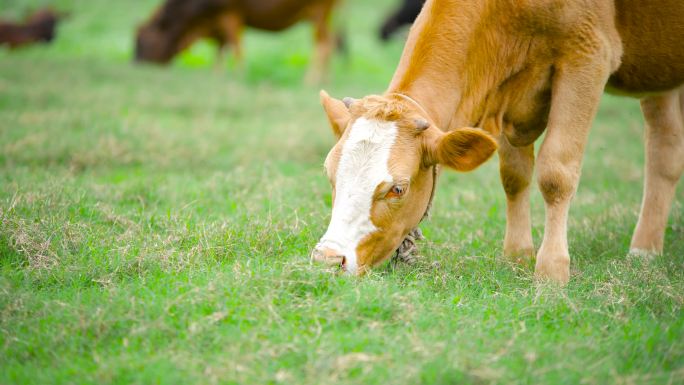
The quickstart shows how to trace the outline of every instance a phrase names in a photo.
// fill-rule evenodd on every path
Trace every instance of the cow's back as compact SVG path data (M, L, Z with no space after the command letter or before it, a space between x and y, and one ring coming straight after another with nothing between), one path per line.
M684 0L615 0L616 14L616 26L621 37L623 46L623 54L620 67L611 77L608 83L609 89L620 92L637 94L671 89L684 83Z
M310 9L322 3L332 3L337 0L241 0L235 3L239 5L242 16L246 24L252 27L272 31L279 31L287 28L304 18L310 17Z

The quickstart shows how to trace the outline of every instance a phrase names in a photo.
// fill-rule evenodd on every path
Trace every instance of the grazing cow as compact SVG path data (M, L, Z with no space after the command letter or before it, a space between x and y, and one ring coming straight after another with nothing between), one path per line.
M177 54L201 38L211 38L219 44L219 65L225 45L231 46L238 63L242 58L241 35L244 26L270 31L281 31L302 20L308 19L314 24L315 30L316 55L308 77L312 81L317 81L322 77L335 41L330 31L330 15L338 0L167 0L138 31L137 36L135 56L136 60L162 64L167 63Z
M12 49L37 42L50 42L55 38L56 26L61 17L53 10L47 8L38 11L29 16L21 23L6 21L0 21L0 45L7 45Z
M389 257L411 229L417 226L431 199L438 164L460 171L472 170L488 159L498 147L502 183L507 199L507 221L503 253L520 260L534 257L529 204L529 187L535 162L534 142L545 130L546 134L537 155L537 181L545 202L546 216L544 237L536 256L535 276L563 283L568 282L570 257L567 240L568 211L579 180L585 143L604 88L640 98L646 122L645 190L640 216L631 243L631 253L650 254L662 252L665 227L676 184L684 170L684 3L680 0L632 0L598 1L535 0L428 0L413 26L396 71L384 95L339 101L322 92L322 103L338 141L324 163L333 188L333 209L329 227L312 253L312 259L341 265L349 273L361 273Z
M387 41L397 30L403 26L412 24L420 12L425 1L426 0L403 0L401 6L385 20L380 30L380 37L383 41Z

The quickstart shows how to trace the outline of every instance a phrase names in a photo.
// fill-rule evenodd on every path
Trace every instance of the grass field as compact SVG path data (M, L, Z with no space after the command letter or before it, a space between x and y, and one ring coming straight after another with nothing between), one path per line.
M637 101L605 96L590 138L581 183L570 217L571 282L565 289L533 282L532 271L514 266L501 258L505 208L496 159L471 174L445 173L439 183L432 218L422 226L428 239L420 245L423 257L416 266L382 266L364 278L334 276L308 263L308 252L326 228L332 199L321 165L334 140L318 102L317 89L301 86L310 52L310 29L304 25L278 35L249 31L246 37L246 71L237 77L229 67L220 74L212 71L212 46L201 43L165 69L130 64L133 29L153 8L155 1L54 0L54 5L72 12L55 43L14 52L0 50L0 384L97 383L348 384L609 384L684 383L684 187L681 181L666 235L666 254L650 262L625 256L640 204L643 173L642 122ZM401 38L386 47L375 41L375 29L394 1L348 1L339 22L349 32L350 56L336 58L328 91L339 97L383 92L401 52ZM543 202L537 191L533 196L534 239L538 247L543 231ZM2 0L4 15L17 15L42 1Z

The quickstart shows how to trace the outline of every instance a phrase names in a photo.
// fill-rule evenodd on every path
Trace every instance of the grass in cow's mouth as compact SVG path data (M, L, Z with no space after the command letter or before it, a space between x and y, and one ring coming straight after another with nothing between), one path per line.
M128 64L134 26L156 1L80 2L53 45L0 55L0 383L181 383L302 384L347 383L385 384L522 383L680 383L684 381L684 191L681 181L666 235L666 254L651 261L625 256L641 199L643 156L641 118L637 101L605 96L589 141L581 184L571 210L569 240L573 258L571 283L564 289L534 282L531 268L521 268L501 257L505 206L495 158L473 174L443 173L430 218L420 226L428 240L419 242L421 257L414 266L384 264L361 279L333 274L309 264L309 252L325 228L330 213L331 193L321 165L333 141L315 89L299 86L306 66L288 59L288 47L310 43L309 31L304 25L280 36L248 32L245 44L247 67L244 79L212 72L210 56L206 66L185 65L182 59L166 70ZM334 96L358 96L384 90L401 50L400 41L383 48L370 37L392 1L374 2L350 1L346 18L351 50L349 60L336 58L333 83L326 87ZM535 242L540 245L544 220L542 199L536 191L532 198ZM213 55L202 46L190 55ZM12 1L17 6L41 1ZM59 0L66 7L77 3Z

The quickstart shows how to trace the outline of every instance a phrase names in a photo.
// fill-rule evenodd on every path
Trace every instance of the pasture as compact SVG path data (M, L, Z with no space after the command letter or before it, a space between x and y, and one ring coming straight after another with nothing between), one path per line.
M334 140L318 100L318 88L301 85L311 51L310 27L304 24L279 35L248 30L244 44L246 67L238 74L230 61L220 73L213 70L213 47L198 44L167 68L131 64L134 27L148 16L157 1L55 0L52 4L71 12L52 45L0 52L0 384L96 383L101 384L330 384L545 384L684 384L684 182L680 182L667 229L665 254L651 261L626 256L640 203L643 178L643 121L636 100L605 96L590 136L581 183L570 213L571 282L565 288L534 282L532 268L516 266L501 257L506 205L496 157L471 174L442 173L431 216L421 227L428 240L420 242L422 258L414 266L385 264L363 278L337 276L309 263L308 253L328 226L332 195L321 165ZM335 56L327 89L336 98L383 92L401 55L402 38L381 46L375 32L395 1L348 0L336 22L348 32L349 56ZM543 234L543 201L536 189L532 196L533 235L538 248ZM3 0L2 14L18 16L43 0Z

